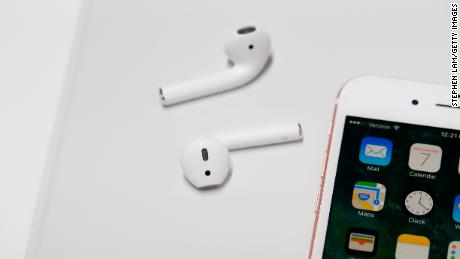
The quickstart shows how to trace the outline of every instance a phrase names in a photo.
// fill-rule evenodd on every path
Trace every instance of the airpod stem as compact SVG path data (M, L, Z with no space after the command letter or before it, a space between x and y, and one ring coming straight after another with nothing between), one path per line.
M244 85L246 83L252 79L260 70L254 71L253 67L239 65L216 73L173 85L170 85L159 89L160 99L163 106L167 106L206 96L214 94Z
M159 88L160 101L163 106L167 106L223 92L244 86L253 80L262 72L269 61L271 56L271 44L269 36L265 31L258 27L252 26L241 28L229 38L225 45L225 52L228 60L231 60L233 66L228 69L208 75L170 85L162 86Z
M297 122L289 123L258 128L241 130L228 133L215 135L214 137L227 146L228 150L234 150L267 145L284 143L288 142L301 141L303 138L303 132L301 124Z

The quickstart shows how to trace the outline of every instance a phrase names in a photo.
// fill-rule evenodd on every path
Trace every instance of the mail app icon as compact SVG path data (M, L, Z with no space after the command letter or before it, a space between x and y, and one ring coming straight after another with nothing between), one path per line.
M366 164L385 166L389 164L391 160L392 151L393 147L392 141L384 138L372 137L366 137L362 139L360 151L359 156L360 161Z
M385 158L387 154L387 150L388 150L386 146L375 145L371 144L366 144L365 149L365 155L368 156L379 158Z

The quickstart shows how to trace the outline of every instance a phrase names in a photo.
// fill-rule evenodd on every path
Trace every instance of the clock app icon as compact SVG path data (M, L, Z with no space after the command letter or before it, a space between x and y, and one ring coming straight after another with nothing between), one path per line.
M418 216L423 216L429 213L432 209L434 205L433 199L432 198L429 194L423 191L419 190L409 193L406 197L405 202L405 206L408 211L412 214Z

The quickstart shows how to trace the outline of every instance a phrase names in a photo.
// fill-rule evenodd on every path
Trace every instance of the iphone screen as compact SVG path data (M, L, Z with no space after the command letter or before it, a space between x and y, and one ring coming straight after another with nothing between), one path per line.
M416 258L420 259L429 258L460 258L460 131L394 122L352 117L347 117L342 140L326 236L323 258L392 258L403 259Z

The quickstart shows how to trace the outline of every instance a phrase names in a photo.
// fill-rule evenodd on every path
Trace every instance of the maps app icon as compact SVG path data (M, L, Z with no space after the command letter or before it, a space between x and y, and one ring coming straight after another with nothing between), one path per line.
M367 164L385 166L389 164L391 160L392 150L393 146L392 141L383 138L371 137L366 137L362 139L359 156L359 160L364 163Z
M354 187L352 199L352 204L354 208L359 209L371 211L378 211L382 210L384 205L386 192L386 187L383 185L378 183L362 181L357 181Z

